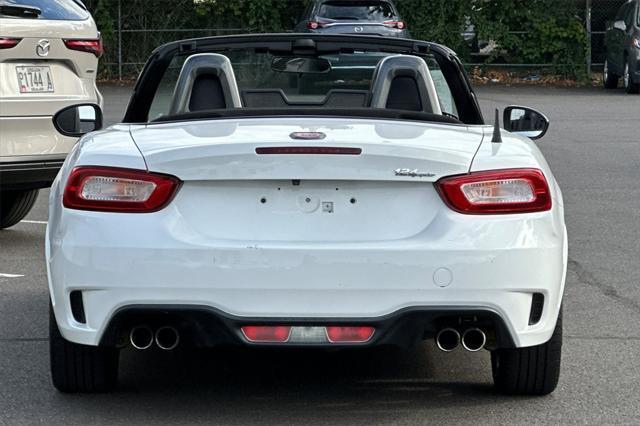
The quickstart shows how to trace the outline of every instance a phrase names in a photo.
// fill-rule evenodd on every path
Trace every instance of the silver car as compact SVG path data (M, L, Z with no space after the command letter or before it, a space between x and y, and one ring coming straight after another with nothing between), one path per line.
M102 104L102 97L95 84L99 57L103 54L102 42L94 20L80 0L0 0L0 229L12 226L24 218L35 202L39 189L50 186L66 156L77 141L77 136L59 133L54 127L52 117L60 109L73 104L84 103ZM68 119L82 121L88 117L76 116Z
M294 31L300 33L309 32L313 33L336 34L376 35L399 38L410 38L410 34L407 28L407 24L402 20L394 3L389 0L314 0L306 9Z

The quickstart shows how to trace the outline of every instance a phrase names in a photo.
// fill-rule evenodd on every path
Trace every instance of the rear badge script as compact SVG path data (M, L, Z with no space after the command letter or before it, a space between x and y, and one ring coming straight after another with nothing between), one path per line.
M395 175L397 176L401 176L418 178L431 177L435 177L436 175L432 173L427 173L421 172L417 169L412 169L402 168L400 169L396 169L395 171Z

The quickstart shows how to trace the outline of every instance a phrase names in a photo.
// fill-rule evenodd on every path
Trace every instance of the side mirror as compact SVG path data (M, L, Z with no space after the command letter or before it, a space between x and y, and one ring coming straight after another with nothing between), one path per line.
M535 140L542 138L547 132L550 124L548 118L543 114L530 108L517 106L508 106L504 112L504 127L507 131L530 138L530 139Z
M98 105L92 104L81 104L71 106L63 109L56 114L53 118L53 122L54 126L58 132L65 136L74 137L80 137L88 133L101 129L103 124L103 114L101 109Z
M625 22L626 21L620 20L619 21L615 21L613 25L614 28L622 31L626 31L627 30L627 26Z

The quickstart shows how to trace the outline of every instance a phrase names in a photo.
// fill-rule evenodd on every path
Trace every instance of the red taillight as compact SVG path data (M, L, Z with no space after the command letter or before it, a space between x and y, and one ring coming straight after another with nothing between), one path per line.
M21 39L16 38L12 38L0 37L0 49L8 49L12 48L16 46L20 43Z
M536 169L512 169L483 172L478 172L465 175L442 179L436 184L443 199L453 210L466 214L507 214L541 212L551 210L552 202L547 181L542 172Z
M327 24L326 22L314 21L308 21L307 24L307 28L310 29L315 30L320 28L324 28L328 25Z
M247 340L254 343L284 343L288 341L291 330L291 326L244 326L240 329Z
M90 40L64 40L65 45L68 49L73 50L91 53L99 58L103 55L104 51L102 39L94 39Z
M66 208L82 210L123 213L151 213L162 209L171 201L181 183L176 177L152 173L142 170L123 169L104 167L78 167L72 171L67 183L63 198L63 204Z
M322 147L265 147L263 148L256 148L256 153L260 155L338 155L359 155L363 152L361 148Z
M326 329L328 338L331 343L363 343L369 341L372 337L375 331L374 327L366 326L328 326Z
M385 25L389 27L396 28L401 30L406 29L406 23L402 21L385 21L384 24Z

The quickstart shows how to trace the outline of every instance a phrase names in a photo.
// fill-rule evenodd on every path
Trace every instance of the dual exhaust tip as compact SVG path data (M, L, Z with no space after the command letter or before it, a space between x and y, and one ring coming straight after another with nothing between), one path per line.
M155 343L160 349L168 351L175 349L178 345L181 338L178 331L176 328L169 326L164 326L159 328L154 332L149 326L136 326L130 330L129 338L131 345L138 350L145 350L150 348Z
M450 352L456 349L461 344L468 352L477 352L484 348L486 341L486 336L485 332L478 328L470 328L465 330L461 335L459 331L453 328L444 328L436 336L436 343L439 349L445 352Z

